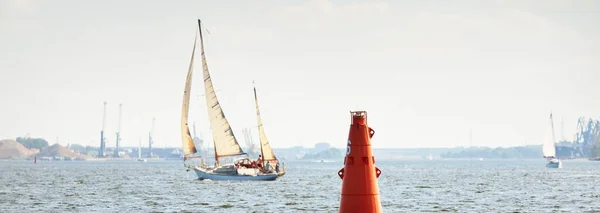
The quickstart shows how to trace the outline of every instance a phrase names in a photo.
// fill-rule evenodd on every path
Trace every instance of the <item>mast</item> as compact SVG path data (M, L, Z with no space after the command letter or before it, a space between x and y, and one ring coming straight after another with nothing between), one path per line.
M99 157L104 157L105 146L106 142L105 139L104 134L106 119L106 113L107 115L106 108L107 102L105 101L102 103L104 104L103 115L102 123L101 136L100 144Z
M261 131L262 124L259 111L257 98L256 89L253 80L253 88L255 100L255 104L257 116L257 121L258 125L257 126L259 133L259 138L261 154L261 163L264 168L265 164L265 157L264 148Z
M261 150L261 156L264 167L265 161L266 160L277 160L277 159L274 153L266 136L266 135L260 114L259 105L258 106L257 92L253 81L253 88L254 92L255 104L257 119L257 126L259 133L260 144Z
M148 157L151 158L153 157L152 149L152 145L154 141L153 140L153 136L155 124L155 118L153 117L152 123L152 127L150 132L149 133L149 152Z
M260 141L261 143L260 149L261 151L261 163L264 168L265 165L265 157L264 148L263 148L264 146L262 145L262 141Z
M119 157L120 141L121 138L120 137L121 124L122 116L122 105L120 102L119 107L119 113L117 129L116 136L116 149L114 155L114 157Z
M205 96L206 100L208 117L210 121L210 125L212 130L213 140L215 152L215 158L217 166L220 165L219 157L237 156L246 154L242 149L233 132L231 126L225 116L214 89L207 64L204 48L203 36L202 35L201 20L198 19L201 53L203 72L205 91Z

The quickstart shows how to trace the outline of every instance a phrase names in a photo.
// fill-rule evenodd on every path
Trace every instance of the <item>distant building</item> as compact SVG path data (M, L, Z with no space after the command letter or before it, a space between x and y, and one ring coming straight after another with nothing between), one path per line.
M314 152L318 152L327 150L331 148L331 145L329 143L325 142L321 142L316 144L315 143L314 150L315 148Z

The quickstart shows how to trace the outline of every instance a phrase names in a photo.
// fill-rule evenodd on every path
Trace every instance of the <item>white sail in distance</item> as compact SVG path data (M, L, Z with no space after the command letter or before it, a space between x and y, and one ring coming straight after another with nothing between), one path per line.
M555 146L554 141L555 143L554 134L554 128L553 124L552 113L550 113L549 122L549 131L546 135L546 138L543 144L543 157L548 158L552 158L556 156Z

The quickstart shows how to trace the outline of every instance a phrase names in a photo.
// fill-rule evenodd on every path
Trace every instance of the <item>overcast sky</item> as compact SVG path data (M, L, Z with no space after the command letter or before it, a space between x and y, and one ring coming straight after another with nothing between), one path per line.
M369 124L375 130L374 147L448 147L469 145L469 131L473 132L472 145L493 147L533 144L541 144L548 127L548 113L554 112L557 138L561 137L561 117L564 121L565 138L572 139L578 116L598 118L600 111L600 2L592 0L564 1L549 0L531 1L522 0L456 1L437 0L407 1L348 1L344 0L286 1L265 0L245 1L124 1L110 0L98 1L58 0L52 1L0 0L0 138L13 138L26 135L45 138L53 144L59 136L59 144L74 143L99 146L99 134L102 124L103 100L108 102L107 132L108 146L114 146L119 103L123 103L122 134L124 146L136 146L140 138L146 143L152 120L156 116L156 146L181 147L179 124L184 84L197 25L195 20L200 17L210 34L206 33L207 59L219 99L238 139L243 143L242 129L256 127L251 81L256 80L263 120L268 137L273 147L311 146L318 142L328 142L337 147L343 147L347 138L351 110L368 110ZM211 142L203 91L200 60L196 64L190 121Z

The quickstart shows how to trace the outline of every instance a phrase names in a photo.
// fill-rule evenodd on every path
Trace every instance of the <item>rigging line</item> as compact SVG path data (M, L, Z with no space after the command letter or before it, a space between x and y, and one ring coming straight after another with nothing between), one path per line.
M197 103L200 109L201 108L207 107L202 103L204 103L201 97L203 97L207 95L205 94L198 94L200 95L195 95L196 98L194 99L199 103ZM214 90L215 93L221 90Z
M211 35L210 31L209 31L207 26L206 28L207 24L204 22L202 22L202 26L205 26L203 28L205 29L202 29L208 33L208 35Z

